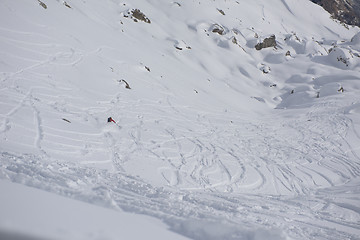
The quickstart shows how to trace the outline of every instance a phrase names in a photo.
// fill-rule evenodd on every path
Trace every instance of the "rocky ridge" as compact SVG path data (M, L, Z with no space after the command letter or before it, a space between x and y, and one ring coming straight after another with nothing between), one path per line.
M321 6L332 15L332 17L346 24L351 25L360 26L360 1L358 0L331 0L333 1L325 0L310 0L313 2Z

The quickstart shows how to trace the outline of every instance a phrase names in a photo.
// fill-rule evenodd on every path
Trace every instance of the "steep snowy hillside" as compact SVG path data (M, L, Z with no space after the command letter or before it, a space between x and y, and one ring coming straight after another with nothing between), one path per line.
M0 197L0 236L23 236L62 239L118 239L113 221L124 222L129 216L122 211L138 214L127 223L134 229L158 227L156 239L360 239L360 32L358 27L346 28L332 19L328 13L308 0L216 0L178 1L156 0L82 0L1 0L0 7L0 188L8 197ZM99 229L83 228L84 224L56 228L57 220L41 232L45 216L31 211L27 199L38 202L43 196L55 205L51 215L66 220L58 210L64 206L69 212L81 205L104 221L104 235ZM33 215L32 224L37 230L31 231L23 217ZM80 217L86 223L90 215L70 214L68 219ZM37 211L51 211L51 207L42 207L36 204ZM22 207L12 216L10 210L18 205ZM160 225L155 217L166 223ZM133 234L138 239L145 235ZM119 228L129 228L119 223Z

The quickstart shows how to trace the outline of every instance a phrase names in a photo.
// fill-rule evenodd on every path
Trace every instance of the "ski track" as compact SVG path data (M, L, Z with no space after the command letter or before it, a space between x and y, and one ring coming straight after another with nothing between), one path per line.
M154 216L164 220L171 226L190 219L208 219L214 221L219 218L224 219L231 225L240 224L244 225L273 226L288 229L289 222L294 226L288 234L297 238L313 238L320 227L330 239L341 239L355 237L360 226L356 221L345 221L335 213L331 214L333 204L340 208L346 208L354 218L360 219L356 206L339 203L327 199L333 194L316 195L317 188L339 186L360 175L360 164L349 160L340 147L344 142L343 136L347 130L345 126L351 124L349 120L335 113L334 118L322 117L322 112L312 112L310 122L304 119L270 124L259 124L238 119L239 123L233 132L211 122L220 119L220 116L203 116L207 121L198 120L190 129L180 127L182 119L170 119L177 128L171 127L169 119L163 120L164 128L157 134L148 135L148 131L155 131L152 127L161 116L154 117L144 109L133 109L133 115L143 114L135 118L137 122L125 124L119 129L110 128L102 132L113 167L111 171L78 165L74 163L53 161L47 155L52 155L51 151L43 147L47 135L38 105L43 103L34 100L30 92L24 102L9 112L13 114L27 102L33 110L36 129L35 144L44 154L42 158L32 155L17 155L5 152L1 153L1 177L73 198L108 207ZM164 172L160 173L169 187L155 187L141 179L127 174L127 161L123 160L128 152L135 155L149 152L148 161L160 161L162 166L173 173L170 178ZM130 139L127 143L116 137L118 133L126 130ZM293 140L282 134L288 132L285 128L291 128L294 135ZM348 232L334 231L334 225L349 228ZM268 191L268 199L264 204L262 193ZM316 206L324 206L314 215L313 210ZM263 149L261 153L251 151L258 148ZM306 198L306 201L297 200L298 196ZM180 113L185 110L177 108L175 112ZM195 128L200 133L194 137ZM223 191L234 193L229 195ZM290 213L291 220L287 219Z
M68 162L50 161L55 151L46 144L51 129L42 118L41 110L47 102L34 97L35 89L31 89L5 116L6 125L2 135L8 132L13 121L12 117L23 108L31 108L34 115L34 144L42 154L42 159L33 155L17 155L5 152L1 153L1 177L73 198L108 207L154 216L164 220L171 226L189 219L208 219L215 222L217 218L226 219L230 225L240 224L247 226L255 223L259 226L275 226L286 230L290 221L295 227L288 234L297 238L313 238L320 227L330 239L341 239L355 237L360 227L355 221L346 221L335 214L322 214L331 211L330 205L335 204L340 208L347 208L359 220L359 215L356 206L332 202L327 199L331 194L324 196L317 196L315 191L320 187L331 187L338 186L360 175L360 163L349 160L349 156L343 152L341 146L346 143L353 156L352 145L343 138L352 121L336 113L331 117L322 117L321 107L317 108L311 113L311 122L305 118L291 121L267 124L237 119L227 131L222 122L219 126L215 122L222 121L220 115L203 114L190 128L183 123L186 110L174 106L170 106L178 117L166 115L154 116L140 105L134 104L133 111L135 122L123 123L121 129L109 128L91 136L82 136L93 147L99 145L99 150L106 148L113 167L111 172L90 167L97 162L84 161L81 166ZM127 173L128 156L136 157L144 154L148 156L148 161L160 162L163 170L159 171L167 187L157 187ZM80 158L80 145L66 145L61 148L57 147L58 155L73 151ZM292 201L297 201L294 195L307 196L308 206L299 201L294 206ZM320 217L314 219L312 205L325 206L316 214ZM264 204L262 196L256 195L265 192L274 197ZM336 231L328 225L350 228L349 232ZM68 140L77 135L79 140L79 133L68 131ZM118 132L127 133L128 143L122 140L126 135L119 138ZM119 112L116 105L112 103L112 112ZM105 139L105 145L100 142L99 137ZM53 135L65 138L64 133ZM285 219L290 213L292 221ZM99 163L108 164L105 159ZM225 195L224 191L235 195ZM160 124L161 128L151 127ZM290 130L294 137L288 136ZM197 192L204 190L208 193Z
M119 172L113 173L107 171L92 168L80 167L73 164L56 163L45 160L40 160L35 156L28 155L18 156L6 153L1 154L2 167L1 176L10 179L15 182L19 182L69 197L99 205L116 209L120 208L132 212L150 215L162 219L171 226L190 219L206 219L211 222L221 218L230 225L254 226L254 222L260 228L268 225L287 229L289 224L295 228L290 231L289 236L312 238L320 229L327 232L328 239L340 239L356 237L348 233L337 231L331 226L340 226L350 228L355 234L360 225L354 221L345 221L335 213L331 214L331 210L327 209L332 202L326 199L331 195L317 196L307 196L305 200L292 197L273 196L269 195L264 203L264 196L253 194L239 194L231 195L219 192L174 191L174 189L154 187L140 179ZM357 207L350 205L343 205L352 211ZM314 219L314 209L318 216ZM359 212L350 214L356 216ZM337 206L342 207L341 202Z

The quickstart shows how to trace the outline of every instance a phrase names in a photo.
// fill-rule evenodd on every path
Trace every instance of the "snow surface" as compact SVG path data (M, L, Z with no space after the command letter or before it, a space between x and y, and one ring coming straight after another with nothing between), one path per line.
M165 224L158 220L149 217L111 210L63 197L50 193L1 180L0 183L1 189L7 194L2 194L0 198L2 205L1 210L2 218L0 236L1 239L11 238L12 239L36 239L38 238L61 239L145 239L150 235L154 239L177 239L182 240L186 238L167 230Z
M63 1L57 0L1 0L0 5L0 220L0 237L12 239L24 238L63 239L295 239L360 239L360 28L344 26L335 21L320 7L306 0L216 0L179 1L153 0L102 0ZM255 45L272 35L276 36L277 47L256 50ZM145 23L130 15L137 8L151 21ZM117 124L106 122L110 115ZM49 215L58 220L48 223ZM129 228L116 227L125 223Z

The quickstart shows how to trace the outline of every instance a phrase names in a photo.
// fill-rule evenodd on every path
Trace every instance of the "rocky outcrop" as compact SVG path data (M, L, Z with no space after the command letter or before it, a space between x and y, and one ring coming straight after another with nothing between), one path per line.
M134 22L142 21L146 23L151 23L150 19L145 16L145 14L138 9L133 9L129 11L128 10L127 14L124 14L124 17L128 18L129 17L134 20Z
M360 26L360 1L358 0L310 0L313 2L321 6L332 15L332 17L340 21L349 25L353 25Z
M225 35L226 33L225 28L218 24L213 24L210 29L211 32L216 33L220 35Z
M275 35L273 35L269 37L264 39L263 42L261 42L255 45L256 50L260 50L264 48L275 47L277 46L276 42L276 38Z

